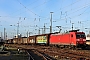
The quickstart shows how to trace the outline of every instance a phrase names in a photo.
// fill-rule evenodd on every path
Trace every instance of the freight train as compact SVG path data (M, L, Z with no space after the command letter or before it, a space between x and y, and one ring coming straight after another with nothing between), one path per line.
M35 45L41 45L54 46L63 47L61 46L65 47L69 47L72 48L70 47L76 48L74 47L84 48L86 45L86 37L84 32L80 32L77 30L73 30L69 31L65 33L52 33L37 35L35 35L27 37L16 38L7 40L7 43L22 44Z

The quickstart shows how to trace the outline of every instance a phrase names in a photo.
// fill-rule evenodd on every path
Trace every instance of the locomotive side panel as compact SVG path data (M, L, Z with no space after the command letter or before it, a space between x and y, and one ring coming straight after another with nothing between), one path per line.
M70 34L72 33L66 33L64 34L52 34L50 37L50 44L57 45L76 45L76 42L75 33Z
M50 37L50 44L54 44L63 45L70 45L70 34L52 34Z
M70 45L70 34L65 34L60 36L61 37L59 43L60 41L62 45ZM58 38L59 39L59 35Z

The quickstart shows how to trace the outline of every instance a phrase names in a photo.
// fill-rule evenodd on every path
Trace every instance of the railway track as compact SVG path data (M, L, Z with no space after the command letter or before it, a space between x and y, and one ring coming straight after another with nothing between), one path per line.
M34 60L34 59L31 54L27 51L28 55L29 55L29 59L27 60Z
M43 57L40 56L36 54L31 50L29 49L24 50L27 51L27 52L29 56L29 60L43 60Z
M60 59L64 59L62 58L68 59L66 58L73 59L77 59L75 60L79 59L77 60L84 59L82 60L86 59L89 59L90 60L90 52L87 53L83 52L76 50L78 51L72 50L62 50L56 49L58 50L54 49L52 49L48 51L41 51L44 52L49 55L56 56Z
M25 49L32 49L33 53L38 54L36 55L41 56L38 58L42 57L42 58L38 60L49 60L58 59L56 60L60 59L63 60L61 59L75 60L90 60L90 50L73 50L67 49L63 49L52 47L38 46L24 46L26 45L21 46L23 45L19 46L21 45L17 46L17 47L21 47ZM29 50L28 52L30 53ZM32 57L32 54L31 55ZM34 60L35 60L35 59L34 58Z
M81 60L82 58L83 60L90 60L90 51L87 50L85 51L85 50L70 50L70 49L58 49L58 48L51 48L49 47L49 48L42 48L40 47L40 48L38 48L39 51L43 53L51 56L55 58L58 58L58 59L67 59L67 58L71 60L76 59L76 60ZM40 48L41 48L41 49Z
M52 57L47 54L37 50L33 50L34 52L40 56L42 56L44 60L56 60L56 59Z

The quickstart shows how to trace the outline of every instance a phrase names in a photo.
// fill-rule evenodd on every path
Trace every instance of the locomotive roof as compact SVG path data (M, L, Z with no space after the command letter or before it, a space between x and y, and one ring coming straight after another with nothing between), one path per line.
M39 36L45 35L54 34L56 33L48 33L44 34L35 35L38 36L41 35Z
M79 31L79 29L77 30L70 30L69 32L81 33L85 33L82 31L83 32Z
M71 30L68 32L75 32L79 31L79 29L77 30Z
M51 35L60 35L67 34L76 33L81 34L85 32L81 32L71 31L70 32L68 31L64 33L56 33Z

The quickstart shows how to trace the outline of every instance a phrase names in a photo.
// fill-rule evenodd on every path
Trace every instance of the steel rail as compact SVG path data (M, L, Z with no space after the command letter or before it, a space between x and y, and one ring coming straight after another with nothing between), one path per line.
M27 50L26 52L28 53L29 57L29 59L27 60L34 60L34 59Z
M44 58L44 60L53 60L52 58L50 58L51 57L45 54L46 54L35 50L35 51L38 55L42 56ZM55 60L55 59L54 60Z

